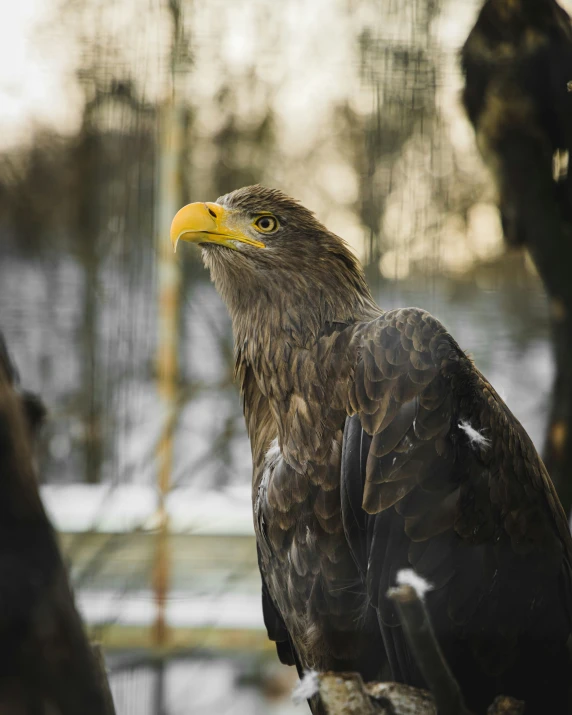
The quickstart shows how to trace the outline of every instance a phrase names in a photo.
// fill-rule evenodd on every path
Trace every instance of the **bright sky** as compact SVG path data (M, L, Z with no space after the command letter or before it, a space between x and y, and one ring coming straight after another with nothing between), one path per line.
M0 10L0 105L2 113L2 134L0 138L0 146L12 144L24 138L35 121L41 122L45 120L64 127L72 122L74 113L70 111L70 105L73 101L73 92L69 82L69 54L71 47L65 47L64 37L57 38L43 37L38 41L43 26L48 20L55 4L49 0L23 0L19 2L4 2Z

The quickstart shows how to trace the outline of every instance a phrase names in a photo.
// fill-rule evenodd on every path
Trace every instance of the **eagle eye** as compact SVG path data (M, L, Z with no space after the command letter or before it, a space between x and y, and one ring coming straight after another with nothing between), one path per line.
M259 232L266 233L271 233L275 231L278 227L278 221L272 216L268 215L264 215L255 220L253 225Z

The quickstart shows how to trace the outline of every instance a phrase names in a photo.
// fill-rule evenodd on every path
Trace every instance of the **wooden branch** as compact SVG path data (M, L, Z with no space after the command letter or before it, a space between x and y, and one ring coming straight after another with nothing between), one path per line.
M358 673L338 673L328 672L319 675L319 694L327 715L375 715L380 712L375 709L365 690L362 678Z
M440 715L472 715L466 707L459 686L447 664L437 641L424 604L412 587L407 584L388 590L388 595L396 604L406 636L418 666L435 699L436 705Z
M437 715L437 710L432 696L426 691L410 686L393 682L364 684L360 675L356 673L339 673L328 672L318 675L319 691L321 702L327 715Z
M327 715L437 715L438 711L433 696L428 691L401 683L389 682L373 682L364 684L359 673L341 673L327 672L317 675L320 700ZM524 715L524 703L507 696L499 695L487 710L487 715Z
M364 684L359 673L329 673L314 674L322 706L327 715L438 715L472 715L466 706L459 686L445 660L432 628L423 600L411 585L402 585L389 591L388 595L396 604L407 639L420 670L431 691L427 691L400 683L388 682ZM524 703L500 694L487 710L487 715L524 715Z
M511 697L501 695L496 697L494 701L487 711L487 715L522 715L525 711L525 702L517 700Z
M401 683L389 682L381 683L368 683L364 686L366 691L378 704L387 706L387 712L391 715L437 715L437 709L433 697L428 691Z

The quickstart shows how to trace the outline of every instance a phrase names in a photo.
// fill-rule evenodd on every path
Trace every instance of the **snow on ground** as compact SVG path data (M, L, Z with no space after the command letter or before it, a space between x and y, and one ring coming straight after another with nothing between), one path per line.
M241 594L232 592L215 595L196 596L185 593L170 592L166 607L165 620L171 628L214 628L238 630L264 630L264 626L260 594ZM92 624L112 622L118 626L127 626L150 627L155 623L157 615L156 596L151 590L145 589L120 595L114 590L82 590L75 596L80 611L87 622Z
M130 484L115 486L104 484L96 485L74 484L70 485L43 485L41 489L42 499L54 526L58 531L72 533L92 531L112 533L126 533L137 529L154 530L157 526L158 492L154 487ZM203 491L190 487L176 489L168 495L166 502L171 532L204 535L253 535L251 498L249 486L230 486L219 491Z

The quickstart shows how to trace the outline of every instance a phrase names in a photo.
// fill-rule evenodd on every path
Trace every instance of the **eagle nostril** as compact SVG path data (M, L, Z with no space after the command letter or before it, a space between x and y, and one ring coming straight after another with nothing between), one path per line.
M210 215L214 218L216 218L216 214L214 210L211 208L207 206L208 211Z

